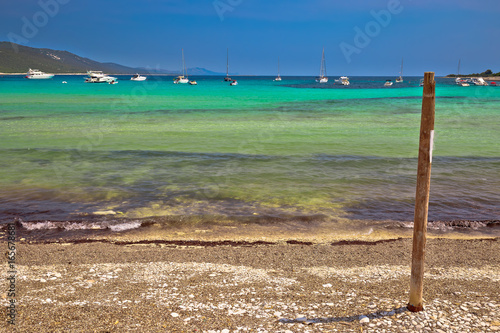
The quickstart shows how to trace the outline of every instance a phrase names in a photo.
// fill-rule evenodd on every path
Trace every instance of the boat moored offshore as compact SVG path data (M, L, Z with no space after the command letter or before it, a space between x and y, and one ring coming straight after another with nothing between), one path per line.
M316 78L316 82L321 83L326 83L328 82L328 78L326 75L326 68L325 55L324 48L323 48L321 64L320 73L319 77Z
M130 79L133 81L145 81L147 79L146 76L141 76L140 74L136 74Z
M105 83L116 82L118 78L110 76L109 76L101 71L89 71L87 72L88 76L85 80L86 83Z
M32 69L30 68L25 77L25 78L30 79L50 79L54 77L54 74L48 74L37 69Z

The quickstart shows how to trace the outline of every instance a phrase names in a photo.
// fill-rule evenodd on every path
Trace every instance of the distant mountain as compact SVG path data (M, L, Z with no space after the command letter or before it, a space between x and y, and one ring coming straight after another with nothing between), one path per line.
M214 72L206 69L198 67L193 67L195 68L187 68L187 74L190 75L205 75L210 76L208 75L219 76L223 76L226 74L224 73ZM151 73L149 74L165 74L178 75L181 73L178 71L174 71L163 69L154 69L141 67L135 69L138 71Z
M42 48L35 48L14 44L16 51L11 42L0 42L0 73L23 73L27 72L29 68L36 69L50 73L84 73L90 70L96 70L103 71L109 74L130 74L134 73L169 74L175 75L179 72L161 69L135 68L125 66L114 63L103 63L79 56L69 52ZM195 68L188 69L189 75L224 75L221 73L216 73L203 68Z
M206 75L223 76L226 74L224 73L220 73L211 71L204 68L196 67L194 68L188 68L187 71L189 75Z

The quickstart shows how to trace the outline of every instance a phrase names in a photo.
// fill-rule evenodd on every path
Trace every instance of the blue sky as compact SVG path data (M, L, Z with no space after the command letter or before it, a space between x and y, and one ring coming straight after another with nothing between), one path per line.
M329 76L350 75L398 75L401 60L404 56L405 75L421 75L425 71L435 71L438 76L456 72L459 58L463 73L480 72L489 68L496 72L500 71L500 0L308 0L267 1L263 0L19 0L12 1L0 0L0 40L19 40L21 44L69 51L102 62L114 62L129 66L177 69L181 68L181 48L184 48L187 67L203 67L214 71L225 72L226 48L230 54L230 72L253 75L275 75L279 55L282 75L318 75L322 51L325 46L327 69ZM30 23L36 30L28 29Z

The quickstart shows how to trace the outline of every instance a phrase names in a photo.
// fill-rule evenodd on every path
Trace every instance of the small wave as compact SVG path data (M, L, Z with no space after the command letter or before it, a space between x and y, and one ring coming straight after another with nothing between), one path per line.
M141 227L142 223L138 221L131 221L131 222L113 225L111 225L110 224L109 229L115 232L119 232L129 230L136 229L140 227Z
M30 231L53 230L56 229L67 231L88 230L104 230L108 229L114 232L118 232L135 229L141 227L142 223L138 221L130 221L119 223L114 223L109 221L103 222L72 222L66 221L62 222L54 221L32 222L28 222L20 221L22 227L27 230Z
M491 227L495 226L500 225L500 221L496 220L479 221L459 220L455 220L451 221L429 221L427 227L431 230L451 231L452 230L468 229L477 230L482 228ZM413 222L402 222L398 224L404 228L413 228Z

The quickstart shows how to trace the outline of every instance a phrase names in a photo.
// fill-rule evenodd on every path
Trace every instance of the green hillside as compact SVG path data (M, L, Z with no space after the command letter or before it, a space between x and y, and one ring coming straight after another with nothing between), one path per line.
M481 73L463 74L458 75L454 74L450 74L446 76L448 77L489 77L495 77L500 76L500 72L496 73L492 73L494 72L490 69L487 70Z
M64 73L85 72L89 70L100 70L109 73L123 74L128 73L136 73L136 69L112 63L100 63L87 58L80 57L70 52L46 49L33 48L16 44L17 52L10 42L0 42L0 72L5 73L23 73L27 72L29 68L36 69L50 73Z

